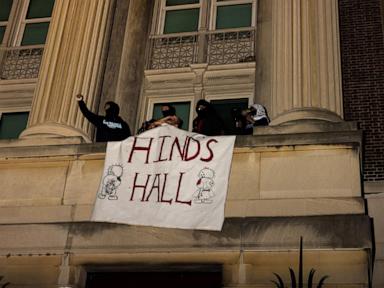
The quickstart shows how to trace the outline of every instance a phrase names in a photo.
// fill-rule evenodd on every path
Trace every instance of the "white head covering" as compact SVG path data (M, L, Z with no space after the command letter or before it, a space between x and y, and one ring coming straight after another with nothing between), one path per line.
M253 117L252 115L253 120L257 121L263 118L267 118L268 120L267 114L265 109L262 105L258 104L254 104L250 106L253 107L256 111L256 113Z

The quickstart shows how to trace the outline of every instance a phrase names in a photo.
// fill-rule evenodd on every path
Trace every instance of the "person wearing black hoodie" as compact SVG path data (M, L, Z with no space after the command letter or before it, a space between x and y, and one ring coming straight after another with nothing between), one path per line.
M196 108L197 116L193 121L193 132L210 136L224 135L224 125L222 120L208 101L202 99L197 102Z
M96 137L96 142L121 141L132 135L129 126L119 115L119 106L115 103L111 101L105 103L105 116L98 115L88 110L87 106L83 100L84 97L79 93L76 97L80 110L85 117L90 122L97 128Z

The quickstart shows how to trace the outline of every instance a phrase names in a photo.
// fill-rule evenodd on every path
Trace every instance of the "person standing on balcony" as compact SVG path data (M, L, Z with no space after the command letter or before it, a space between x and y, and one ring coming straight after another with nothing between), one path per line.
M161 105L161 110L163 117L162 119L157 120L151 124L149 129L160 126L161 124L165 123L169 125L171 125L177 128L181 128L183 123L183 121L176 115L176 111L175 107L170 104L166 103Z
M269 124L270 120L268 116L266 108L263 105L259 104L254 104L248 109L250 109L250 113L247 114L247 121L248 121L254 125L252 126L266 126Z
M196 108L197 116L193 121L193 132L210 136L224 135L224 125L222 120L208 101L202 99L197 102Z
M90 122L97 128L96 137L96 142L121 141L132 135L129 126L122 118L118 116L120 108L117 104L111 101L105 103L104 110L105 108L105 116L95 114L88 109L83 99L84 99L83 95L79 94L76 97L80 110L86 119Z
M243 112L246 124L244 128L244 134L252 134L253 132L253 127L260 126L268 126L270 121L266 108L263 105L259 104L252 104L250 108L244 111Z
M144 122L139 129L137 134L140 134L150 129L160 126L165 123L169 125L171 125L177 128L181 129L183 124L183 120L176 115L176 111L175 107L168 103L165 103L161 105L161 110L163 117L163 118L157 120L153 118L149 120Z

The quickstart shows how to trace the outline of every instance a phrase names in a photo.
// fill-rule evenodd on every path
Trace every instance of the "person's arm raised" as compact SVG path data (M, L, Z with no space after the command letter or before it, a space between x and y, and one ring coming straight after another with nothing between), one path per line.
M76 101L77 99L80 110L84 116L86 118L93 124L96 126L98 125L100 120L100 116L90 111L87 107L83 99L84 99L83 95L79 94L76 95Z

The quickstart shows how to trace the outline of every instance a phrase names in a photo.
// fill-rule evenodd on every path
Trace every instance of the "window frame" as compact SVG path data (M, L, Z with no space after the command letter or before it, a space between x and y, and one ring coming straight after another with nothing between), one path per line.
M229 30L227 29L216 29L217 8L219 7L226 6L230 6L248 4L252 4L251 26L248 27L256 27L257 9L257 0L229 0L223 1L211 0L210 14L209 25L209 30L214 31ZM229 28L232 29L236 29L234 28Z
M10 37L10 33L12 26L12 24L14 21L15 16L17 8L18 0L13 0L11 9L7 21L0 21L0 25L1 27L5 27L4 35L2 40L0 43L0 47L6 47Z
M0 124L1 126L1 121L4 114L25 113L28 113L27 123L26 124L26 129L28 126L29 118L31 114L31 108L29 107L24 107L22 108L14 108L2 109L2 111L0 111ZM19 139L19 137L17 138L1 138L0 136L0 141L3 140L15 139ZM21 132L22 134L22 131ZM19 135L20 137L20 134Z
M27 24L42 23L51 23L52 17L45 17L39 18L27 19L27 15L29 6L31 0L13 0L12 9L11 7L10 15L7 22L4 21L0 22L0 26L5 26L2 23L7 23L3 40L1 47L18 47L39 46L43 46L46 44L25 45L21 45L25 30Z
M9 22L9 18L8 17L8 21L0 21L0 27L5 27L4 32L3 39L0 39L0 46L2 46L6 39L7 27Z
M170 6L166 6L166 0L161 0L160 3L160 14L156 34L159 35L164 35L181 34L179 33L169 33L165 34L164 32L166 15L167 11L185 10L190 9L194 9L198 8L199 10L198 28L197 31L185 32L180 32L183 33L190 33L197 32L199 31L201 27L202 11L203 7L202 2L207 0L199 0L199 3L193 4L186 4Z
M206 95L206 97L204 97L205 100L209 102L217 100L226 100L239 99L243 99L247 98L248 100L248 106L252 105L254 102L253 97L254 99L254 97L253 93L249 92L245 92L241 93L227 93L211 95Z
M208 63L208 41L206 35L222 34L228 32L235 32L248 31L255 32L257 24L257 8L258 0L230 0L226 1L208 0L200 0L199 5L200 9L199 30L195 33L198 37L199 52L204 51L198 55L200 62L194 62L185 67L157 68L154 70L148 67L143 78L156 78L161 76L161 82L173 81L171 75L163 78L162 72L157 74L156 70L170 71L169 74L191 72L190 67L194 73L195 65L207 67L212 65ZM189 120L188 131L192 131L193 125L193 120L197 115L195 111L195 107L198 100L203 99L210 102L216 100L223 100L248 99L248 107L254 103L254 91L242 88L241 91L235 91L222 90L197 93L190 96L189 91L181 90L179 92L170 92L171 86L164 88L159 88L165 90L155 92L154 87L146 88L146 84L143 84L139 104L140 110L140 114L136 121L136 126L138 129L144 121L151 119L155 104L163 103L190 102L191 106ZM245 4L251 4L251 26L245 27L222 29L215 29L216 24L217 8L221 6L243 5ZM153 12L152 19L150 40L167 38L170 34L173 37L194 34L191 32L184 32L169 34L164 34L165 14L168 9L165 9L165 0L156 0ZM170 10L175 10L189 8L196 8L197 4L178 5ZM212 64L216 67L220 66L227 67L226 65L243 65L243 63L235 63L226 64ZM152 52L152 46L147 51L149 56ZM204 83L198 83L204 87ZM149 80L150 83L156 79Z
M243 93L235 93L237 94L230 93L226 93L214 95L207 95L203 98L196 99L194 95L192 96L185 96L149 97L147 98L146 105L145 114L143 118L139 124L139 125L144 122L152 118L154 108L155 104L170 103L189 102L191 106L190 105L189 120L188 131L192 131L193 125L193 120L196 116L195 109L196 104L198 100L203 99L209 102L217 100L223 100L244 99L248 99L248 107L254 103L253 97L255 96L251 93L245 92Z
M237 94L226 93L215 95L208 95L203 99L213 104L212 101L224 101L246 99L248 99L247 108L251 106L254 102L254 96L252 93L244 92L242 93L235 93ZM223 120L223 117L218 113L218 114ZM234 135L232 134L227 134L230 135ZM226 133L229 131L225 131Z
M151 119L153 114L155 104L170 103L190 102L190 105L189 117L188 130L186 131L192 131L192 130L194 115L195 100L194 96L181 96L183 97L176 96L168 97L170 96L166 97L154 97L148 98L146 107L147 107L143 121Z
M252 9L251 26L248 27L256 27L257 11L257 0L229 0L223 1L211 0L208 6L203 2L208 0L200 0L199 3L193 4L186 4L171 6L166 6L166 0L159 0L159 14L157 22L156 29L154 29L156 35L171 35L169 34L164 34L165 18L167 11L176 10L181 10L199 8L199 13L198 30L194 32L200 31L203 25L203 15L207 13L209 22L208 25L208 31L214 31L227 30L225 29L216 29L217 7L226 6L240 5L247 4L252 4ZM186 33L193 33L191 32L183 32ZM182 34L180 33L174 33L177 34Z
M31 46L29 45L21 45L25 30L27 24L44 23L51 23L52 15L51 13L51 17L35 18L31 19L27 19L27 15L29 6L31 0L22 0L21 5L20 21L17 21L16 26L16 36L15 36L11 45L12 46L20 47L25 46ZM34 44L37 45L45 45L45 43L43 44Z

